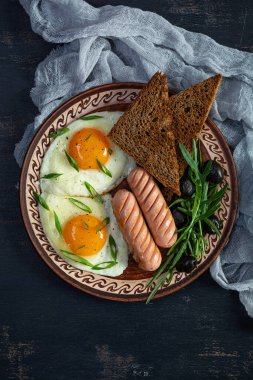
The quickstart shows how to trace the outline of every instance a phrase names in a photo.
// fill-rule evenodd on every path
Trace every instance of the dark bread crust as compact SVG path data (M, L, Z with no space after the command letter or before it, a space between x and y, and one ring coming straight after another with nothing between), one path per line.
M165 186L171 188L175 193L180 194L177 155L173 130L171 126L172 118L168 110L168 90L167 79L165 75L158 72L152 77L150 81L144 89L140 91L139 95L126 112L122 115L109 134L109 137L139 164Z
M198 140L203 126L207 118L214 100L222 79L222 75L218 74L209 78L208 79L193 86L177 94L170 97L168 101L168 111L172 114L173 118L171 126L175 137L177 149L177 156L179 167L179 176L181 177L186 169L187 165L178 147L179 143L184 144L189 151L192 152L192 139Z

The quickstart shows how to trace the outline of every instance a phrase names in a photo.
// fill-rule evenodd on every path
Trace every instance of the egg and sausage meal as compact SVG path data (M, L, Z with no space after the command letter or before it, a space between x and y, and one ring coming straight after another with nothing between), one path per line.
M171 266L179 254L181 241L188 240L191 247L191 235L194 224L190 219L190 199L187 206L184 198L195 199L195 189L190 195L186 193L185 187L189 189L189 183L195 188L194 180L198 175L206 181L213 164L205 164L204 174L199 174L194 172L198 164L195 151L202 127L208 114L221 80L219 74L174 96L169 96L167 78L160 72L154 75L125 113L115 112L100 112L82 117L67 126L50 133L51 143L43 159L40 175L41 194L33 193L39 204L40 217L45 234L55 251L67 262L77 268L113 277L121 275L128 265L128 257L131 253L136 263L143 271L164 270L165 249L177 254L168 258ZM172 208L168 206L172 198L173 203L184 207ZM210 219L207 224L215 229L215 222ZM189 158L190 154L196 162L196 167ZM187 253L188 262L192 254ZM179 229L179 223L185 227Z

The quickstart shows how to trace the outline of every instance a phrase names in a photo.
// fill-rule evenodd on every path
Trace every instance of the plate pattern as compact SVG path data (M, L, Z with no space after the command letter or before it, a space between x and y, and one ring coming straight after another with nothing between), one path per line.
M55 272L68 282L84 291L100 297L125 301L132 301L145 300L155 284L147 288L147 284L151 276L148 272L146 278L127 279L121 278L112 278L74 268L57 255L44 234L40 220L38 208L33 196L33 191L40 192L39 183L40 166L45 153L50 143L49 134L79 118L84 115L104 110L123 110L135 99L143 84L134 85L113 84L105 86L101 86L100 91L91 90L77 96L64 104L46 120L36 135L29 149L24 162L21 177L21 209L25 224L32 241L40 255ZM222 229L222 237L218 239L217 235L209 235L207 249L193 272L189 274L175 272L170 282L166 282L156 295L156 298L175 291L192 281L208 268L226 242L227 238L227 231L231 231L231 214L233 220L237 199L237 194L233 197L231 190L231 177L236 183L235 171L232 159L225 142L216 126L208 119L202 131L201 140L209 157L218 161L225 169L225 179L228 184L228 190L222 201L221 207L218 211L219 217L224 221Z

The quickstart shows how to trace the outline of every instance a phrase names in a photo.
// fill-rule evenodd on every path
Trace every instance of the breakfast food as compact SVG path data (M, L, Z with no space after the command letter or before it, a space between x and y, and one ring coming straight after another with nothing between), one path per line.
M108 194L101 197L102 204L95 199L84 197L63 197L50 194L42 193L41 197L49 208L47 209L40 205L40 216L44 231L50 243L57 253L66 261L77 268L113 277L121 274L127 266L128 260L128 249L117 223L111 207L111 196ZM113 247L111 241L115 241L117 256L116 258L112 252Z
M137 202L133 194L125 189L120 189L115 195L112 201L112 204L115 215L122 232L126 240L135 260L138 264L140 268L146 271L154 271L161 265L161 254L150 233L144 220Z
M75 121L69 124L67 128L63 128L58 131L65 131L59 135L52 134L53 140L44 157L41 169L41 178L40 182L42 191L58 195L66 195L89 196L87 188L83 185L85 181L89 183L95 188L98 193L104 193L109 191L120 183L136 165L133 160L108 138L107 136L115 122L117 121L121 114L120 112L102 112ZM59 175L53 178L47 178L52 173Z
M168 111L172 116L172 122L170 126L174 134L177 147L177 158L179 166L179 176L182 176L186 168L187 164L182 155L178 147L179 143L183 144L190 153L192 150L192 140L198 141L203 126L209 113L219 87L222 79L221 75L218 74L205 80L202 82L197 84L170 97L168 101ZM168 187L173 190L171 186Z
M169 129L172 122L172 118L168 111L167 100L167 90L165 96L164 84L162 90L158 91L160 84L157 77L153 77L146 87L140 92L137 98L131 105L127 111L121 116L108 135L112 140L117 145L137 162L143 168L165 186L171 188L175 194L180 195L179 180L179 173L174 135Z
M158 270L150 285L164 272L160 281L153 289L148 300L150 300L163 282L170 279L175 268L187 272L193 270L206 247L204 231L219 234L219 219L214 215L227 188L218 189L217 185L223 180L224 170L217 163L210 161L203 164L201 154L200 144L196 144L220 83L221 76L217 75L176 95L168 97L168 85L166 76L159 72L153 76L124 114L117 112L101 112L94 115L83 116L66 127L61 128L48 136L54 139L44 157L40 175L42 194L34 193L34 197L39 202L41 220L46 236L56 252L70 264L78 268L113 277L122 274L128 264L128 256L131 252L140 269L147 271ZM170 199L175 193L178 197L168 206L162 192ZM166 255L161 248L168 248Z
M142 168L138 167L131 172L128 177L127 180L135 196L144 215L155 242L159 246L165 248L172 246L176 239L176 227L171 213L159 188L152 177Z

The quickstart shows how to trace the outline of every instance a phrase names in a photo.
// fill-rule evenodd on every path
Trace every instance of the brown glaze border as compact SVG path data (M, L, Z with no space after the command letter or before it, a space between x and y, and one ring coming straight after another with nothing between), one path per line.
M20 206L24 224L32 243L40 256L53 271L66 282L79 289L85 292L98 297L111 300L126 302L140 301L144 301L148 298L146 294L132 295L127 295L113 294L86 286L71 278L64 272L59 269L50 258L49 256L45 255L43 248L38 244L37 239L30 225L29 219L26 207L25 199L26 181L27 171L34 148L48 126L52 123L56 116L60 114L80 100L84 98L106 90L126 89L131 88L136 89L140 89L146 84L131 82L120 82L102 85L83 92L65 102L49 115L42 124L32 140L25 156L21 171L20 180ZM233 227L237 213L238 201L238 187L236 171L232 155L224 137L212 120L209 117L206 122L212 129L226 156L227 162L231 172L231 181L234 185L233 191L231 191L231 205L230 212L228 216L228 222L212 254L193 272L179 282L159 291L154 298L159 298L179 290L196 279L207 270L220 253L223 248L226 244ZM100 106L99 111L104 110Z

